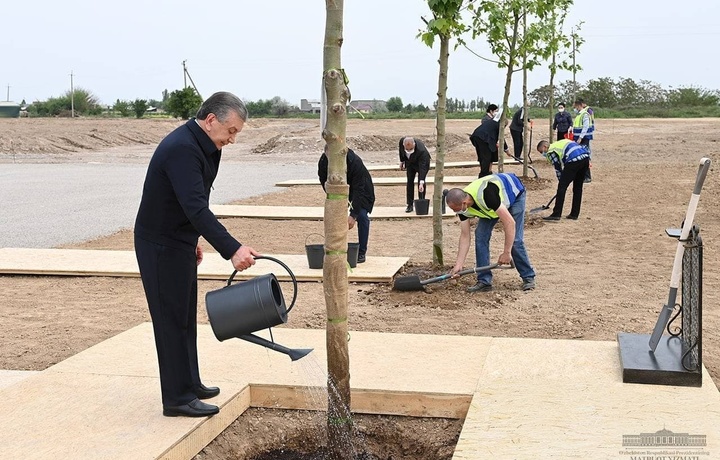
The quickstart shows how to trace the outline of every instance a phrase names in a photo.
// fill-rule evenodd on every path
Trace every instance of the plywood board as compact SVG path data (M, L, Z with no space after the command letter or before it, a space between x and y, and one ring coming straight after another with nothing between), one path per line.
M444 162L444 168L480 167L478 161L458 161L454 162ZM386 171L399 170L399 163L394 164L376 165L370 164L366 166L369 171ZM510 158L504 158L504 165L521 165L522 163ZM436 163L431 161L430 169L436 169ZM497 161L492 164L497 165Z
M315 207L309 206L304 207L298 206L287 207L285 206L264 206L242 205L211 205L210 210L218 217L224 218L231 217L256 218L272 220L324 220L324 208L319 206ZM373 219L422 218L432 218L433 210L431 205L427 215L418 215L413 212L409 213L405 213L405 206L399 207L374 207L371 217ZM454 217L455 215L450 208L446 208L446 212L443 217Z
M134 251L87 250L75 249L3 248L0 251L0 273L9 274L57 275L76 276L97 276L140 277ZM399 269L408 261L408 257L379 257L371 256L364 264L359 264L348 273L348 280L352 282L390 282ZM298 281L322 281L323 269L308 269L307 255L267 254L280 260L289 266ZM198 270L198 279L227 279L233 271L232 265L216 253L205 253L204 259ZM276 263L266 260L258 260L256 265L236 275L237 280L249 279L267 273L273 273L282 281L289 281L290 277L286 271Z
M373 177L373 184L376 186L382 186L405 185L408 180L404 177ZM477 175L473 176L445 176L443 179L443 184L461 184L466 185L477 179ZM298 180L288 180L276 183L275 185L281 187L288 187L298 185L312 185L316 186L320 184L317 179L300 179ZM426 184L432 185L434 182L434 177L429 175L426 179ZM417 183L417 178L415 182Z
M617 343L605 342L376 333L351 331L349 341L353 411L368 413L465 418L454 459L507 458L631 458L622 437L665 430L706 436L706 444L685 458L712 458L720 449L720 394L706 370L703 388L622 384ZM310 355L295 363L284 355L238 339L217 342L209 325L198 325L198 345L203 382L221 387L221 395L208 401L222 407L219 414L208 419L168 418L162 417L152 325L146 322L94 346L8 388L0 389L0 432L13 442L0 443L0 458L45 458L190 459L248 407L322 409L327 399L324 390L327 368L324 330L274 328L275 341L291 348L316 348Z

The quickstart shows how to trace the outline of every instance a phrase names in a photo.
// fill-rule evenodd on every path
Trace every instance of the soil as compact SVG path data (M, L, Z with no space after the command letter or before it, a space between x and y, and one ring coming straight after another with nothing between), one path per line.
M585 186L580 220L542 221L549 211L527 216L525 242L537 275L537 289L523 293L519 276L512 270L496 271L493 292L469 294L464 290L475 281L470 277L429 285L421 292L396 292L389 283L351 284L349 292L350 330L614 341L618 332L649 333L666 298L677 240L666 237L664 229L682 225L701 156L719 161L720 119L673 119L617 120L599 119L593 146L593 181ZM3 299L0 320L0 369L41 370L140 323L150 320L139 279L80 277L0 276ZM0 120L0 162L82 162L93 161L146 163L156 143L181 121L170 120L38 119ZM316 163L322 145L316 120L251 120L234 145L225 149L224 162ZM423 279L441 274L454 264L459 234L457 219L446 219L443 224L445 268L432 268L432 220L372 221L368 256L407 256L411 260L399 275L417 274ZM700 226L704 244L703 362L717 386L720 381L720 314L717 308L720 283L717 242L720 238L720 185L714 165L703 189L695 221ZM291 414L252 408L200 454L198 458L251 458L262 453L254 448L303 451L290 440L306 416L295 410ZM348 122L348 144L369 164L396 163L398 138L410 134L434 146L434 120L352 120ZM323 222L275 221L235 218L222 221L240 241L266 253L304 253L305 236L323 232ZM460 421L400 419L386 423L383 418L359 416L357 424L393 445L444 445L456 438ZM286 327L319 329L325 327L322 283L300 283L298 301ZM530 153L541 179L522 178L528 189L528 210L546 204L556 191L554 171L537 153ZM295 206L323 205L322 188L302 186L244 200L237 203L276 205L290 195ZM477 120L450 120L447 126L450 143L446 161L475 160L474 148L464 139L475 127ZM130 228L105 237L66 247L105 249L133 249ZM377 205L404 208L404 186L376 187ZM199 282L199 322L207 323L203 302L204 292L218 288L218 281ZM547 123L535 121L533 144L547 136ZM490 247L494 258L502 245L502 232L497 228ZM474 175L479 167L447 170L448 175ZM386 453L379 458L422 458L418 454ZM239 444L248 430L253 431L252 444ZM504 169L522 175L522 168L507 165ZM475 264L472 249L464 266ZM401 175L397 170L373 175ZM569 212L570 191L563 212ZM350 231L349 240L356 241L356 232ZM293 287L282 284L287 296ZM424 443L410 436L419 433ZM288 434L278 439L277 430Z

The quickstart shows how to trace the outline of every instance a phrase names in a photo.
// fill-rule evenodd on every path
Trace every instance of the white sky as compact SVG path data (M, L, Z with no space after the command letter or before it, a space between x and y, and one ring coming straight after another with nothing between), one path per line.
M118 99L161 99L162 91L183 88L182 60L186 60L190 74L204 98L219 90L228 90L247 100L269 99L277 95L298 106L301 98L319 99L326 3L320 0L223 0L190 2L186 0L128 0L113 2L90 0L29 0L0 3L0 100L9 100L30 102L60 95L70 89L70 72L74 74L74 85L91 91L106 105ZM581 82L602 77L652 80L666 88L691 85L720 90L720 65L717 48L720 35L720 0L698 0L685 4L667 0L576 0L567 20L566 31L583 19L584 44L577 59L584 69L576 78ZM353 99L385 99L399 95L405 103L432 105L437 91L438 45L430 50L415 36L423 25L419 16L429 14L424 0L346 0L342 63L350 79ZM451 54L448 96L469 100L478 97L499 104L504 86L504 71L461 48ZM529 91L549 82L547 69L535 69L529 76ZM515 73L510 104L521 101L521 73ZM489 55L483 38L469 44L475 51ZM573 78L567 71L557 75L560 81Z

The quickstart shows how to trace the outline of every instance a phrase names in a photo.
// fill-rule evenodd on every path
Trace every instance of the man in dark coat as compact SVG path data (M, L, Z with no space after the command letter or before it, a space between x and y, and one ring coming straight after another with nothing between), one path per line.
M510 132L513 140L514 156L517 159L522 159L523 148L524 144L524 123L523 119L524 113L524 108L521 107L513 116L510 126ZM528 117L528 125L531 121Z
M399 148L400 170L405 170L407 175L406 194L406 202L407 206L405 211L409 213L413 211L414 195L414 185L416 174L418 179L418 197L423 200L425 196L425 180L430 168L431 157L427 149L421 141L412 137L404 137L400 139Z
M223 146L234 143L247 118L247 110L243 102L231 93L221 92L214 94L203 103L195 117L176 129L160 142L149 163L134 229L134 247L152 321L159 366L163 415L201 417L218 413L219 407L199 401L219 395L218 387L206 387L200 379L197 348L197 267L203 259L203 252L197 240L202 236L238 271L245 270L255 263L254 256L260 256L254 249L239 242L230 234L209 209L209 195L219 167Z
M347 181L349 188L350 211L348 218L348 229L352 229L357 222L359 246L357 263L362 263L366 261L366 255L369 238L370 219L369 215L372 211L375 200L374 187L371 176L360 157L352 150L348 148L346 157ZM327 180L328 170L327 145L318 162L318 177L324 190Z
M491 104L487 110L487 115L470 136L471 143L475 147L480 168L479 178L492 174L491 167L492 163L498 161L498 148L499 122L489 116L493 113L497 112L497 105ZM504 152L508 152L507 145L503 139L504 145Z

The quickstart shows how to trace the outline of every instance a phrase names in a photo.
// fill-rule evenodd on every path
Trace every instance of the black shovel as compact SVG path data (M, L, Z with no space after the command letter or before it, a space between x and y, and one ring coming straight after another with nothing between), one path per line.
M539 207L534 208L529 211L529 213L534 213L545 210L550 209L550 205L552 204L556 197L556 195L551 198L547 205L543 205Z
M416 275L398 278L395 281L393 288L394 290L403 291L418 291L423 290L425 285L442 281L452 278L452 275L448 274L443 274L443 275L425 280L422 280ZM501 266L497 263L481 267L476 267L460 271L455 275L460 276L491 270L497 268L514 268L514 263L509 264L511 265Z

